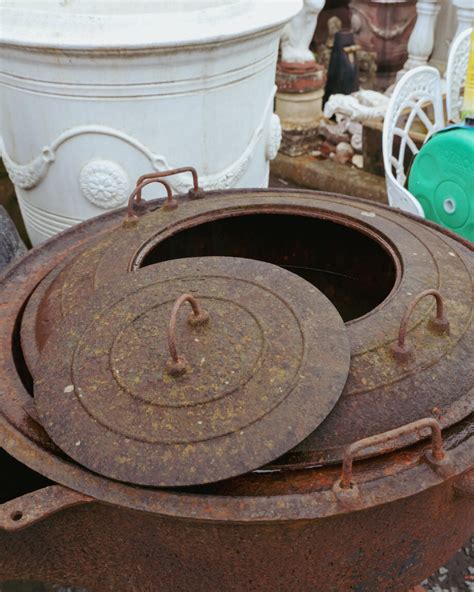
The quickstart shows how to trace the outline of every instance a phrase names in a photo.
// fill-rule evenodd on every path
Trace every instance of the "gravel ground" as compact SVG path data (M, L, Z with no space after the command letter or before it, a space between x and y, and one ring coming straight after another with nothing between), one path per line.
M444 567L442 567L425 582L423 582L423 588L432 592L474 592L474 535L452 558Z

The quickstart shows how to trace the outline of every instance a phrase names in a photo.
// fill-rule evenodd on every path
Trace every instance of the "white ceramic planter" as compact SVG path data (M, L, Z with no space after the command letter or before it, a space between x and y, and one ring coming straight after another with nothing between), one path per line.
M0 0L1 64L0 132L3 140L2 157L15 187L30 238L35 244L78 222L125 203L137 177L147 172L188 165L198 168L201 185L206 189L267 185L269 162L276 154L280 139L279 118L273 114L274 80L279 38L284 25L302 8L301 0L137 0L133 2L74 0ZM189 189L192 180L184 175L169 179L177 192ZM156 185L144 195L163 195Z

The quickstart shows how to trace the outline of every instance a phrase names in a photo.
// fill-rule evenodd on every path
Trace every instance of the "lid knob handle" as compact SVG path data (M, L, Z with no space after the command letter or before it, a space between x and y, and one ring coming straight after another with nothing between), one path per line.
M186 301L190 303L192 310L192 314L188 317L188 321L192 326L206 324L209 320L209 314L202 309L195 297L190 294L182 294L174 303L168 327L168 342L170 357L167 363L166 368L167 372L172 376L180 376L186 372L187 362L184 356L178 354L176 339L176 327L177 315L180 308Z
M406 337L409 321L414 309L420 300L427 296L434 296L436 303L436 315L430 322L432 329L439 333L449 333L449 322L445 313L444 302L440 292L434 289L429 289L421 292L413 298L407 307L401 320L397 342L393 344L392 349L393 356L402 362L408 359L412 354L412 346L406 342Z
M132 225L137 221L137 217L134 212L134 205L142 202L141 192L144 187L152 183L159 183L165 186L167 197L163 207L166 209L172 209L177 207L177 203L173 196L170 185L165 181L159 178L150 177L144 179L139 183L137 185L130 195L128 200L127 213L124 223L126 225Z

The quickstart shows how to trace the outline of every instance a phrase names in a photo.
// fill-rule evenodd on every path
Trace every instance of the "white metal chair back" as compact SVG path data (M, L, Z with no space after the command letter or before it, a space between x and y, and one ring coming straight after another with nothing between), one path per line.
M424 213L420 203L404 186L406 181L405 158L407 147L413 156L418 153L418 149L409 132L417 119L427 131L426 140L435 132L444 127L444 119L440 76L438 70L432 67L422 66L410 70L404 74L395 87L388 106L384 121L382 145L384 165L388 198L390 205L423 217ZM434 119L432 122L425 111L428 107L432 108ZM400 138L398 149L395 140L396 136Z
M462 90L465 84L472 28L468 28L460 33L452 42L448 58L446 73L446 105L448 121L456 123L460 121L460 114L462 106Z

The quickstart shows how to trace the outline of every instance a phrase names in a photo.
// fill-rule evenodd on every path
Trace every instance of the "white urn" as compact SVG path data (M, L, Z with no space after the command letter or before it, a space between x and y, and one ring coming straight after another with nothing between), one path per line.
M188 165L197 168L203 189L224 189L232 187L262 187L268 184L269 161L277 152L280 139L279 119L273 112L275 68L282 27L302 8L301 0L104 0L0 0L0 86L0 129L2 158L14 185L32 244L38 243L80 221L125 204L137 178L142 174ZM176 192L186 191L192 183L185 173L169 180ZM155 185L144 193L145 197L163 195Z

